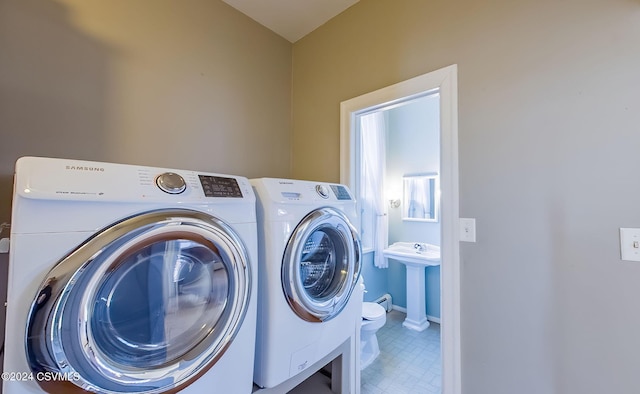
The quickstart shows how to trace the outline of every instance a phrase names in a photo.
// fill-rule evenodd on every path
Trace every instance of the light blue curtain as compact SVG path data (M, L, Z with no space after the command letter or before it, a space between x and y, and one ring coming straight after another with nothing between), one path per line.
M384 194L385 146L385 123L383 111L379 111L359 117L360 121L362 156L362 167L361 182L366 189L366 193L363 193L364 198L368 200L364 205L370 207L373 211L373 232L374 266L381 268L388 268L388 263L381 252L388 246L388 220Z

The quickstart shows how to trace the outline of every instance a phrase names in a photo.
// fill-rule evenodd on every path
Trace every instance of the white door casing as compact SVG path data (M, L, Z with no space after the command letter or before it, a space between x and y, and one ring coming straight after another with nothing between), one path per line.
M443 394L461 394L460 303L459 207L458 156L457 65L452 65L342 102L340 106L341 119L340 128L340 182L350 187L358 195L356 175L360 155L359 148L359 131L356 126L356 119L360 115L432 93L437 92L440 96L440 123L441 127L440 142L441 232L441 314L442 390Z

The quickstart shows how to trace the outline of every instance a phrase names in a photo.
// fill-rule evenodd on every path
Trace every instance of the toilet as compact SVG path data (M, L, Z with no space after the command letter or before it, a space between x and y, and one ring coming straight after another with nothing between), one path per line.
M379 304L371 302L363 302L362 311L361 338L361 350L360 354L361 360L361 369L364 369L372 363L380 353L376 332L386 323L386 310Z

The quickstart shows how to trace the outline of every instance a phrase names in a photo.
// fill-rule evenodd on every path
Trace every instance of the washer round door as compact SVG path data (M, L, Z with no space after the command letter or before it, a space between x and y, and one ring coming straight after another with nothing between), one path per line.
M97 233L61 260L50 272L40 288L29 313L26 339L27 357L34 376L53 377L37 380L45 390L52 392L147 393L175 392L190 384L218 361L230 344L242 323L249 303L251 276L248 254L242 242L232 228L220 220L201 212L182 209L152 211L125 219Z
M287 301L295 313L304 320L311 322L320 322L327 321L337 316L347 304L359 278L361 265L360 261L361 249L357 232L343 213L334 208L319 208L307 215L297 226L290 237L285 250L282 267L282 284Z

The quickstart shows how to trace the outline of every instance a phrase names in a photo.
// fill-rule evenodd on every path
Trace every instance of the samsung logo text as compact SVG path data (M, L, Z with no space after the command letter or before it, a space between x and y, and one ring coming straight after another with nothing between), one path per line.
M104 172L104 168L102 167L97 167L79 166L67 165L66 168L68 170L81 171L100 172Z

